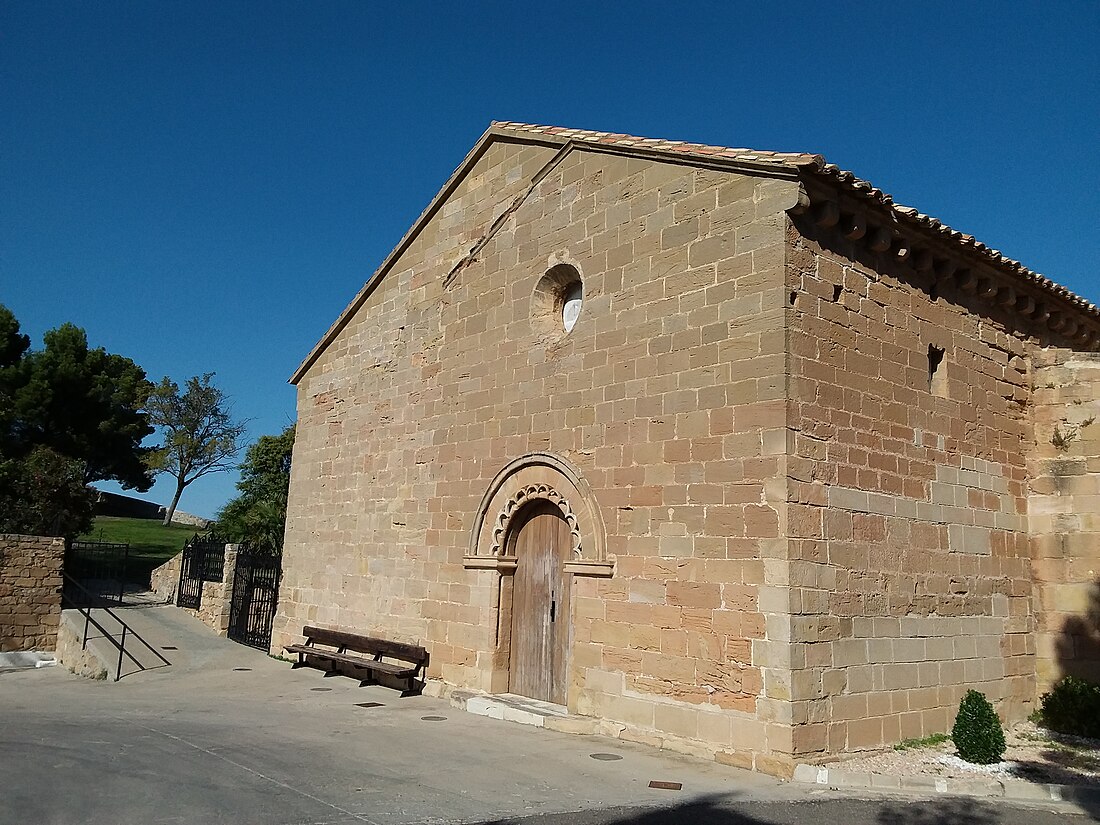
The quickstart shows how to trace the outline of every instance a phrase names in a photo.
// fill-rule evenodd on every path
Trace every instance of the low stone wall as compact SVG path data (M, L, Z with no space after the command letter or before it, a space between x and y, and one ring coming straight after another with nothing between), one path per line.
M0 534L0 651L52 650L56 648L61 609L64 542L62 538Z
M184 608L222 636L226 636L228 632L232 595L239 545L227 544L225 550L225 559L222 582L203 582L200 608L196 610ZM182 551L167 562L151 572L151 589L168 602L175 603L178 588L182 559Z
M168 561L153 570L150 577L150 586L153 591L166 602L171 604L175 603L180 573L182 555L182 551L174 556Z
M84 619L77 610L65 610L62 614L57 637L56 653L58 661L71 672L82 677L105 681L108 673L107 666L95 653L90 645L82 645L84 626Z
M212 524L212 520L192 514L177 510L173 513L172 524L181 525L193 526L200 529L206 529ZM162 511L161 517L164 516Z

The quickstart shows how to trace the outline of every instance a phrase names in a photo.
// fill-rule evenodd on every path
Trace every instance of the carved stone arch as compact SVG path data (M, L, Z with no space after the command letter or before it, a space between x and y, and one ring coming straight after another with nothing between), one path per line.
M552 454L539 452L526 455L509 462L490 482L478 507L471 529L469 550L463 560L466 567L478 569L495 569L505 572L515 567L515 558L508 555L507 540L514 517L531 501L548 500L560 510L570 530L572 544L570 561L565 564L567 572L582 575L610 576L614 563L606 557L606 533L601 512L591 489L578 470L565 460Z
M558 507L569 528L571 537L571 559L582 560L581 536L577 517L568 501L559 491L547 484L532 484L521 488L508 499L497 515L489 554L500 557L505 551L504 543L508 535L513 518L526 505L534 501L545 500Z

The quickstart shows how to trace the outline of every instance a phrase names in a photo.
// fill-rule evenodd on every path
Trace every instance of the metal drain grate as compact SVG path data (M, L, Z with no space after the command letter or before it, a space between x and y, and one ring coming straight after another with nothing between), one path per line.
M245 667L236 667L238 668L233 668L234 671L240 672L251 671L252 669L253 668Z
M424 721L444 721L448 718L444 716L431 715L427 715L420 718Z
M324 687L315 687L310 689L311 691L316 692L327 692L332 690L332 688Z
M609 753L594 753L590 754L590 758L602 761L615 761L620 760L624 757L620 755Z
M668 790L682 790L682 783L676 782L652 780L649 784L649 788Z
M378 702L365 702L363 703L356 703L356 707L368 708L381 707L385 704Z

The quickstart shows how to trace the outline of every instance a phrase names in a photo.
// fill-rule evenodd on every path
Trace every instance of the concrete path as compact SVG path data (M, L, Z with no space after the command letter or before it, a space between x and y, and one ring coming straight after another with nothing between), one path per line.
M173 666L129 675L117 683L82 680L57 667L5 673L0 680L0 825L222 823L316 825L486 822L605 823L652 825L679 822L754 825L785 822L918 825L961 822L970 825L1048 825L1088 821L1051 806L1022 810L944 798L915 807L903 801L847 801L834 792L781 783L771 778L600 737L568 735L467 714L438 699L398 696L397 692L299 668L215 636L191 617L169 606L126 610L126 619L153 644L166 649ZM651 780L683 784L679 791L649 788Z

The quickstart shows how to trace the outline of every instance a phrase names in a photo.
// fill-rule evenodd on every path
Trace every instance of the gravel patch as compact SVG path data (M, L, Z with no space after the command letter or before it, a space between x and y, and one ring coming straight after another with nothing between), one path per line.
M992 765L974 765L958 757L953 744L949 741L939 745L887 751L829 763L826 767L847 771L872 773L886 776L909 777L919 775L947 779L963 779L984 776L1001 779L1022 779L1039 783L1100 786L1100 741L1058 734L1025 721L1004 732L1007 748L1003 762Z

